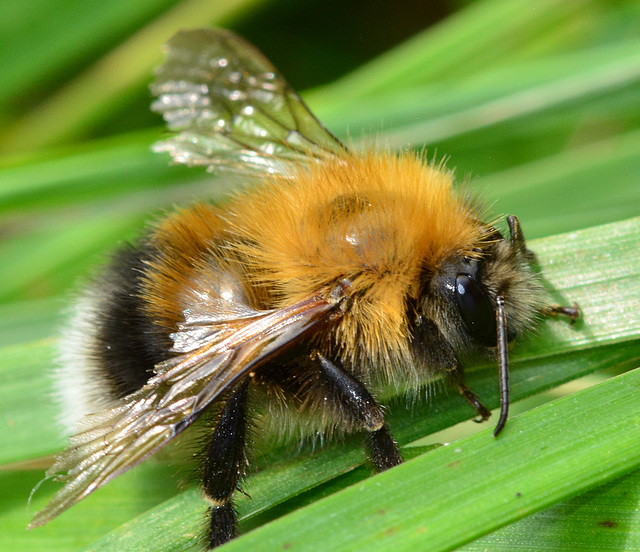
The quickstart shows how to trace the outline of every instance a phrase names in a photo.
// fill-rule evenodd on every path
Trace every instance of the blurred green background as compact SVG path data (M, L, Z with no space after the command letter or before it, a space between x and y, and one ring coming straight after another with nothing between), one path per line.
M584 0L577 2L506 0L453 0L384 2L377 0L187 0L24 0L0 3L0 346L1 371L6 383L0 399L6 407L2 480L6 490L0 498L0 531L8 536L11 550L76 550L124 521L174 493L172 486L151 492L136 490L142 503L119 505L123 483L107 496L115 513L103 516L100 503L78 523L24 535L26 493L40 478L42 471L24 469L29 463L58 449L63 441L53 434L53 406L43 398L50 388L41 375L52 363L51 340L71 291L114 246L135 237L146 221L169 207L198 198L221 199L229 190L229 182L192 168L169 166L165 157L150 153L150 145L164 135L161 121L148 110L151 72L162 60L161 46L177 29L199 26L226 26L248 38L273 61L318 117L341 138L358 143L373 135L394 149L425 149L427 157L445 158L471 190L484 198L494 214L517 213L529 239L550 237L638 216L640 205L640 2L629 0ZM616 241L619 225L593 234ZM620 296L631 300L639 294L636 280ZM58 540L71 527L78 531Z

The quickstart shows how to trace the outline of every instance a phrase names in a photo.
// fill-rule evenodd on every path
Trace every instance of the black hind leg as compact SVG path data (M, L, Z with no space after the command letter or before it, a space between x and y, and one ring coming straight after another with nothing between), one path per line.
M245 446L247 427L247 414L246 410L248 382L244 382L230 395L222 411L209 444L202 475L202 484L205 497L210 504L208 511L208 520L207 547L213 548L230 540L237 535L237 516L231 500L233 492L238 488L246 465Z

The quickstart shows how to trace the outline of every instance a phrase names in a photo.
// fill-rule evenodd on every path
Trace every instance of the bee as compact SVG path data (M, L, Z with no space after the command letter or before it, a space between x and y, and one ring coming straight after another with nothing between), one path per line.
M495 356L499 369L501 409L494 435L503 429L508 415L508 344L532 328L542 314L578 317L577 307L550 307L516 216L507 216L508 237L483 219L481 205L455 189L453 172L416 154L349 150L314 117L304 103L265 57L243 39L226 30L197 29L178 32L166 45L166 59L152 84L153 110L163 115L173 135L154 149L169 153L175 162L233 175L250 184L221 207L202 202L183 208L150 226L138 243L123 248L77 302L74 318L61 343L62 365L56 375L66 423L76 431L47 474L66 483L29 525L40 527L103 485L158 451L207 412L215 412L202 451L201 485L208 507L206 545L211 549L237 536L237 518L231 499L241 487L254 412L270 421L304 425L314 435L361 433L372 464L380 472L402 463L402 455L386 423L380 397L422 389L438 377L455 386L484 422L491 414L465 382L462 360L475 351Z

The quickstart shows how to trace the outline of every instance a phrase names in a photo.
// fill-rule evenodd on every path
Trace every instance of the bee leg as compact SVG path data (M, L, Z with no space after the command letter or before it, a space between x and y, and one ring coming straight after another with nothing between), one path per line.
M317 351L312 354L317 361L323 379L322 384L328 390L335 403L339 405L348 418L364 426L367 431L366 442L370 460L378 471L383 471L399 464L403 461L400 451L385 422L382 409L362 383L355 378L336 362L330 360Z
M375 431L366 433L366 444L368 451L369 458L372 463L379 472L403 463L403 459L397 444L390 432L387 425L385 423L381 428Z
M570 306L548 305L542 308L540 312L544 316L552 317L565 316L569 318L569 322L572 324L577 321L580 316L580 310L576 303Z
M232 494L239 486L246 462L245 451L245 441L247 426L247 418L246 407L248 382L243 382L232 392L223 408L209 444L202 474L202 484L205 497L210 504L207 514L209 519L209 527L207 535L207 547L213 548L230 540L237 535L237 516L231 501Z
M447 376L451 383L456 385L460 393L466 400L476 411L479 417L478 419L474 420L478 423L486 421L491 415L490 410L486 408L476 395L467 385L464 379L464 373L462 367L458 365L454 369L447 372Z
M531 266L535 262L535 256L533 252L527 249L525 240L518 218L510 214L507 218L510 233L510 242L513 249L523 255ZM580 308L575 302L572 306L548 305L539 310L543 316L553 317L564 316L568 318L571 325L578 320L580 316Z

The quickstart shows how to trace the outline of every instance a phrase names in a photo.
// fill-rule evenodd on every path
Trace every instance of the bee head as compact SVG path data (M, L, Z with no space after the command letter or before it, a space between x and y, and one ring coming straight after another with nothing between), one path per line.
M537 275L532 267L533 255L526 247L517 217L507 217L510 235L507 240L496 228L488 227L489 238L484 246L473 251L468 255L457 255L443 262L435 273L424 275L422 294L418 301L413 336L415 341L424 337L425 326L435 326L442 337L458 352L482 348L493 348L499 345L500 333L497 314L497 305L499 300L503 301L506 321L505 336L506 341L511 341L530 327L536 319L545 297ZM427 331L434 332L432 327Z

